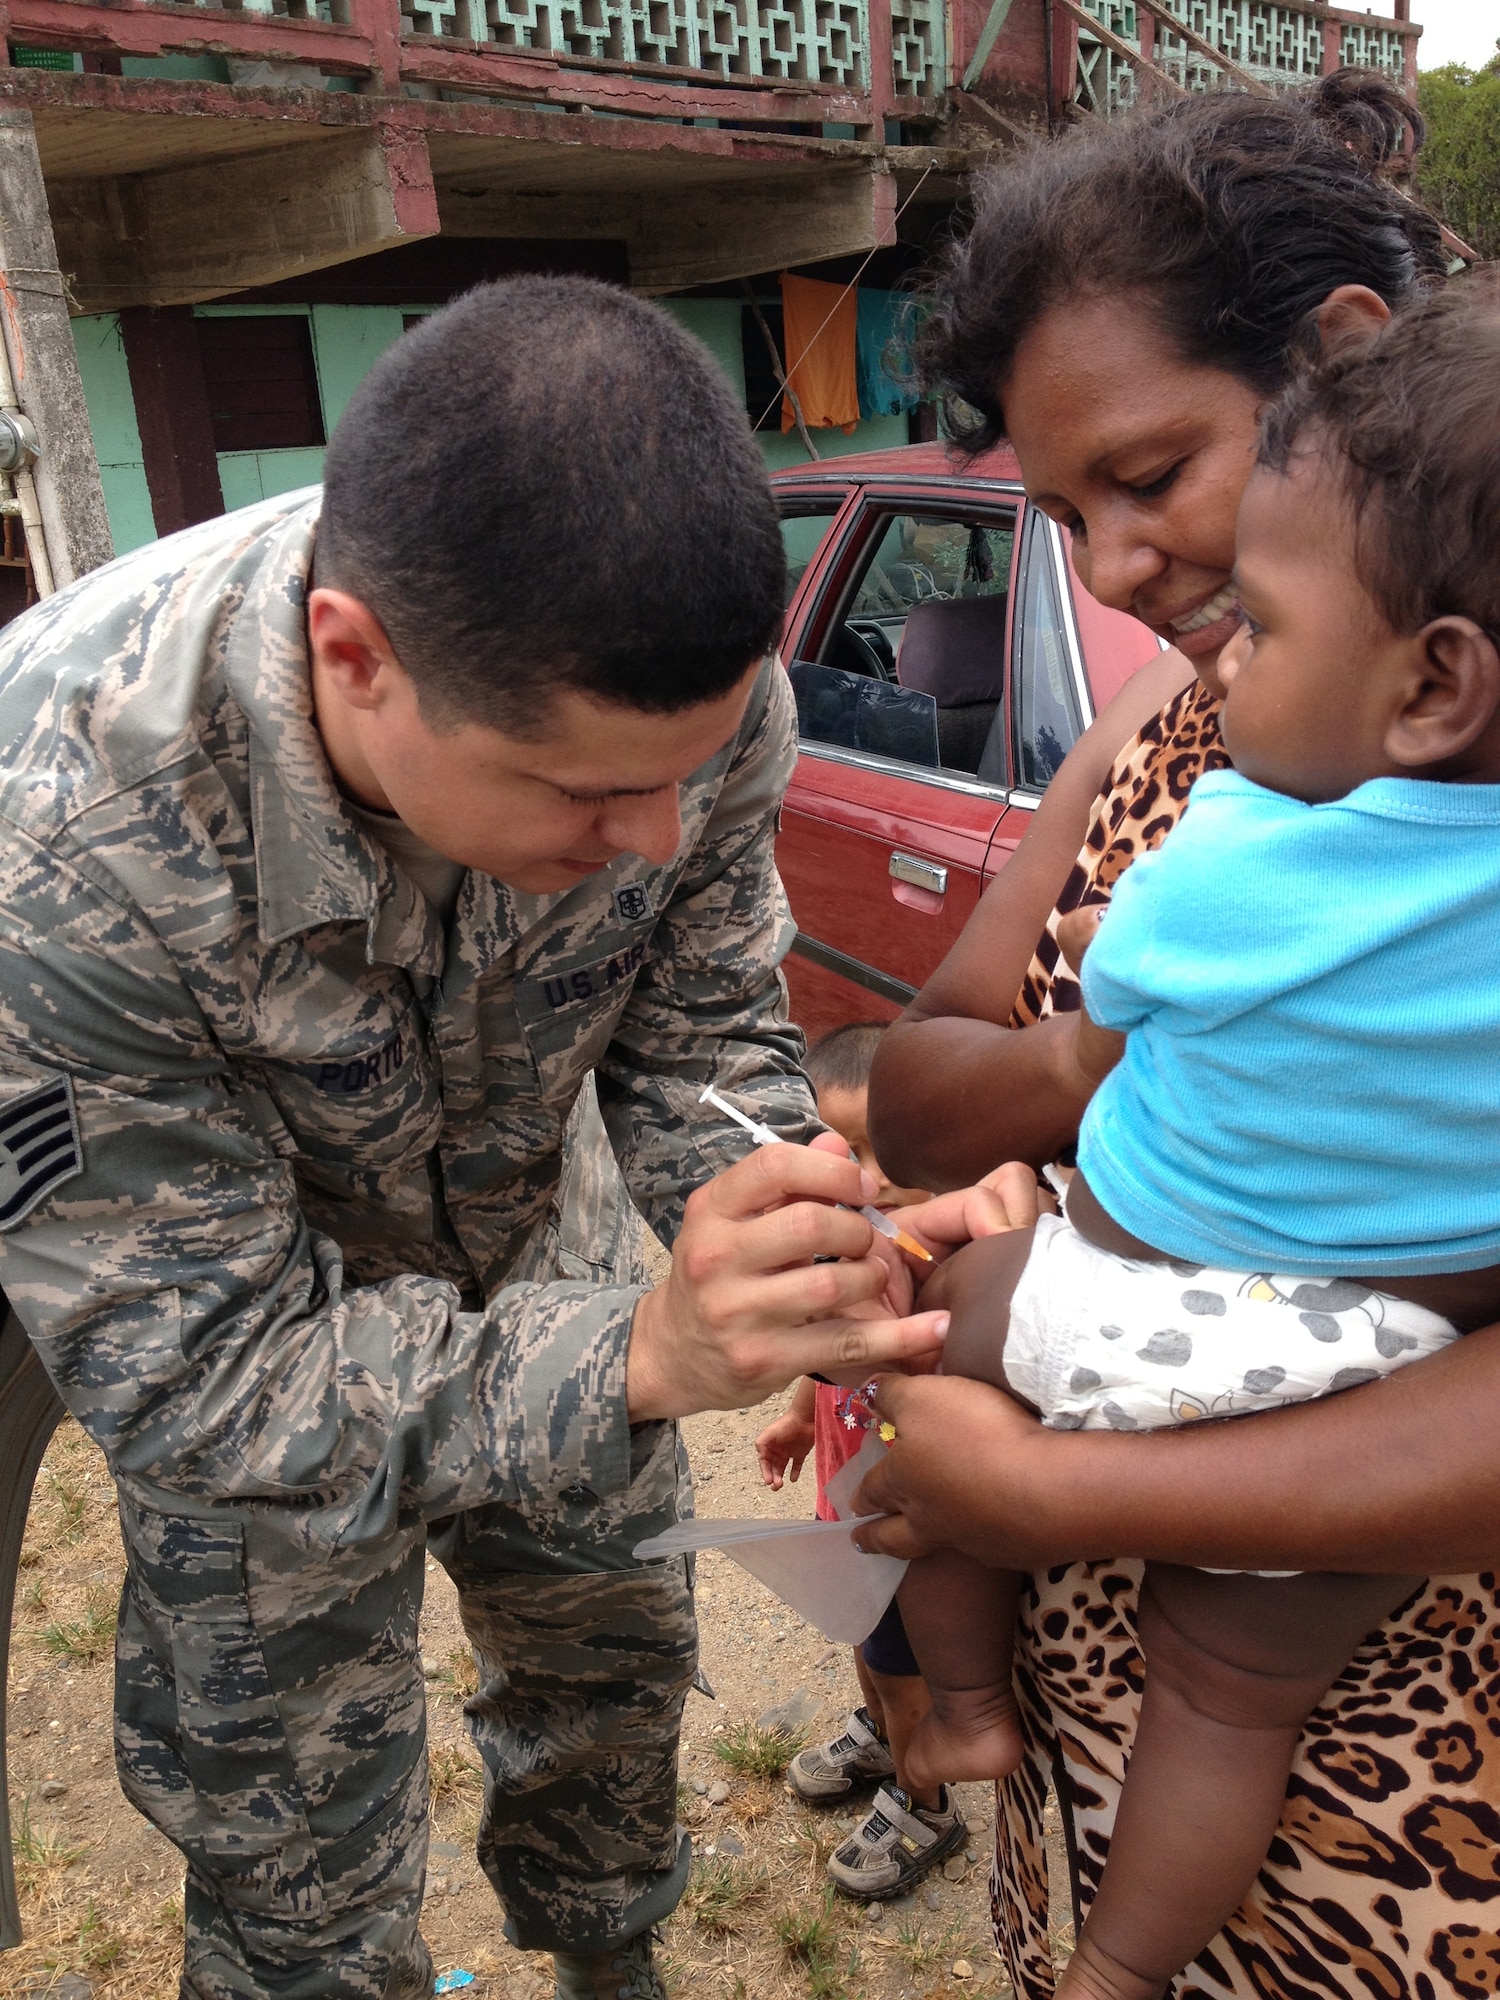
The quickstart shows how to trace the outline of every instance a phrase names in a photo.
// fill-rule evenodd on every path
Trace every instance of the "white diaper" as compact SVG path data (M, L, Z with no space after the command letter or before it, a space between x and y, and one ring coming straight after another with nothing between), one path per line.
M1418 1305L1341 1277L1318 1279L1232 1272L1185 1262L1134 1262L1097 1248L1059 1216L1037 1222L1034 1245L1012 1298L1004 1370L1014 1392L1034 1405L1050 1428L1144 1430L1280 1407L1371 1381L1449 1344L1458 1334L1449 1321Z

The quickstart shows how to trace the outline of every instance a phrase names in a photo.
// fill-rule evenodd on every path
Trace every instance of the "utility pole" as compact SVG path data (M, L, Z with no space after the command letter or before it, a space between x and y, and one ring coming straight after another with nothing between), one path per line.
M0 106L0 389L0 471L8 475L15 496L0 507L21 517L37 593L43 597L111 559L113 549L41 169L31 111Z

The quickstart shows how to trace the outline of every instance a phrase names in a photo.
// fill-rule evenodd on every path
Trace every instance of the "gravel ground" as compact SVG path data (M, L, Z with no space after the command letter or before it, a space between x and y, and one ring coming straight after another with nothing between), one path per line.
M711 1551L698 1566L702 1664L715 1696L690 1695L684 1728L681 1803L698 1855L688 1896L667 1930L665 1964L672 1993L755 2000L811 1995L817 2000L944 2000L1009 1992L988 1937L987 1881L994 1804L985 1787L960 1788L971 1839L941 1871L900 1902L869 1911L825 1893L822 1863L852 1823L851 1812L809 1812L780 1780L742 1775L719 1756L726 1737L777 1704L799 1697L814 1737L833 1733L858 1697L848 1649L833 1647L725 1556ZM181 1861L123 1800L114 1775L110 1738L110 1645L122 1565L110 1478L97 1451L71 1423L53 1441L33 1503L16 1610L9 1695L13 1843L28 1935L22 1948L0 1958L0 1998L45 1993L64 2000L175 2000L179 1959ZM551 2000L549 1961L512 1951L501 1938L495 1902L471 1855L480 1790L460 1706L474 1679L447 1576L430 1562L421 1641L428 1672L434 1800L431 1855L423 1927L441 1971L469 1970L473 2000ZM784 1399L763 1408L695 1418L686 1427L702 1515L799 1517L811 1513L811 1479L773 1496L759 1481L752 1438Z

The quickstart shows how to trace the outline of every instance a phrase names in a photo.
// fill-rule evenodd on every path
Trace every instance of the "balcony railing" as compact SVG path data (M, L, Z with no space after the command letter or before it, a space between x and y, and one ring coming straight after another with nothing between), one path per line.
M1306 83L1340 63L1383 70L1400 79L1406 75L1406 34L1387 23L1342 21L1328 9L1296 4L1296 0L1165 0L1168 7L1196 37L1220 51L1236 68L1275 90ZM1195 92L1236 86L1222 68L1134 0L1079 0L1111 35L1138 51L1182 88ZM1079 28L1075 100L1087 109L1107 116L1131 105L1139 90L1139 68L1123 53Z
M281 84L301 79L318 89L325 77L378 78L386 92L545 100L562 108L598 108L677 122L751 122L815 135L826 128L879 136L882 118L931 118L950 81L946 0L159 0L10 0L11 37L38 49L146 57L205 46L201 16L213 17L211 48L234 63L278 65Z
M860 93L870 90L870 0L401 0L407 34L460 40L474 46L602 62L649 65L699 72L706 80L798 83ZM894 96L930 98L940 95L947 83L944 0L885 0L891 11Z

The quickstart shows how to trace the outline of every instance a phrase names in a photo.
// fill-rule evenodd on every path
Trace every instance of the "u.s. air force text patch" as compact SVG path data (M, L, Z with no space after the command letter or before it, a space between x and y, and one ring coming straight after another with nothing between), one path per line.
M0 1233L12 1229L53 1189L81 1172L84 1165L71 1079L62 1075L30 1091L0 1111Z

